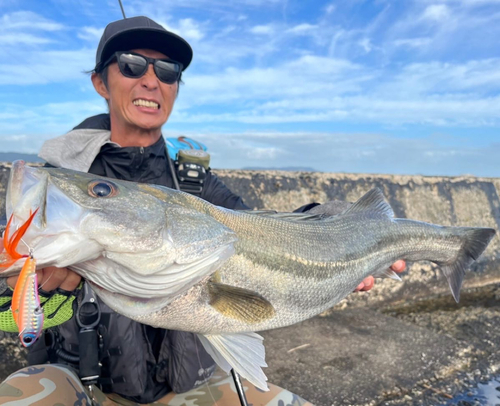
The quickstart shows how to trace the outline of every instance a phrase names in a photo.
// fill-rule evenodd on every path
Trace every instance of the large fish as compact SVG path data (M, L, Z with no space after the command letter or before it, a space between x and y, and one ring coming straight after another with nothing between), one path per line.
M397 277L388 267L397 260L429 260L440 266L457 301L466 268L481 255L496 232L490 228L444 227L411 220L395 218L392 210L378 189L372 190L338 216L275 214L267 212L239 212L218 207L191 195L163 187L108 179L89 174L54 168L30 168L18 160L13 166L8 187L6 207L13 226L23 224L34 210L38 211L19 248L20 253L31 248L39 268L47 266L70 267L89 281L101 299L116 311L139 322L159 327L198 333L205 347L226 371L231 367L260 388L266 388L266 379L261 369L265 364L262 338L253 332L290 325L314 316L334 305L351 292L368 275ZM23 263L20 259L6 270L5 275L18 272Z

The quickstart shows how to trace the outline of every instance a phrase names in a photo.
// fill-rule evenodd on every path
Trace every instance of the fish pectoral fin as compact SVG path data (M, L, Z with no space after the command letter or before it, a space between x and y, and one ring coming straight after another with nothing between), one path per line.
M399 281L401 282L402 280L396 272L389 268L384 268L376 272L375 271L373 275L374 277L383 278L388 278Z
M268 319L274 316L275 310L271 303L257 293L246 289L218 283L212 281L207 284L210 299L209 304L220 313L227 317L245 322L251 324L255 324Z
M263 391L268 391L267 378L262 370L263 367L267 367L265 360L265 349L263 343L263 337L253 332L251 333L242 333L218 335L205 335L197 334L201 342L206 350L220 367L227 373L233 368L237 373Z
M345 211L341 214L344 215L360 212L374 212L386 215L390 218L394 218L394 213L390 205L389 205L380 189L374 188L369 191Z

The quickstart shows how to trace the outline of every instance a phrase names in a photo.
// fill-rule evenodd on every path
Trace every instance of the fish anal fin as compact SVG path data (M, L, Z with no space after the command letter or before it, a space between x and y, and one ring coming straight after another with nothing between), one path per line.
M255 333L237 333L235 334L213 335L205 335L197 334L201 342L204 347L214 360L225 372L229 373L231 368L258 388L264 391L268 391L267 378L262 370L263 367L267 367L265 360L265 350L262 337Z
M379 188L372 189L364 195L344 212L341 214L344 215L351 214L359 212L374 212L378 213L383 214L391 218L394 218L394 213L391 207L385 198L383 194Z
M208 290L210 299L209 304L220 313L227 317L234 319L243 321L250 324L255 324L273 317L275 313L274 307L267 300L257 293L249 290L219 283L212 281L208 283Z

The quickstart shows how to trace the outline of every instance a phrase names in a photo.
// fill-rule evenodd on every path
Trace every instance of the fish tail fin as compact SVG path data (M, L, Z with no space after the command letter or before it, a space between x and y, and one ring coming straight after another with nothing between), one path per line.
M255 333L233 333L235 334L207 335L198 334L199 339L206 350L212 357L217 364L227 373L233 368L237 373L263 391L268 391L267 379L261 368L267 366L265 359L265 349L262 342L263 338L259 335Z
M458 254L453 262L445 264L443 263L439 264L443 273L447 279L453 296L457 303L459 302L461 286L466 269L476 260L477 260L484 251L495 234L495 230L491 228L481 228L459 227L456 232L463 240L462 245L458 252Z

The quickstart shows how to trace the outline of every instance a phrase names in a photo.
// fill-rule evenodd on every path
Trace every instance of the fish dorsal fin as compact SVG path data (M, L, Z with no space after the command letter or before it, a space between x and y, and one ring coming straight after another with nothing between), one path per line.
M218 335L205 335L197 334L201 342L204 347L218 365L228 374L232 367L236 372L260 389L268 392L267 379L261 368L267 366L265 359L265 350L262 337L255 333L249 332L247 333L241 333Z
M275 310L271 303L257 293L249 290L216 282L217 278L207 284L210 299L209 303L213 308L226 317L242 321L251 324L255 324L268 319L274 316Z
M264 217L268 217L281 220L292 221L317 221L324 220L326 216L322 214L311 214L305 213L283 212L278 212L271 210L256 210L254 211L250 210L241 211L239 212L244 212L249 214L256 215Z
M362 212L373 212L383 214L391 218L394 218L394 213L391 207L385 198L383 194L379 188L372 189L364 195L343 213L342 215L344 215Z

